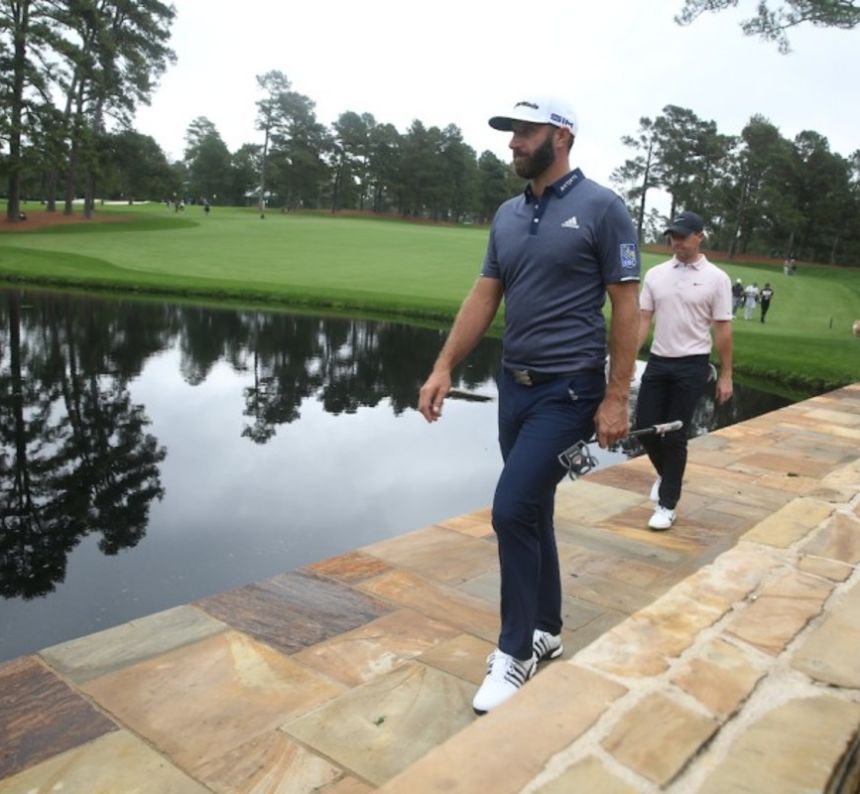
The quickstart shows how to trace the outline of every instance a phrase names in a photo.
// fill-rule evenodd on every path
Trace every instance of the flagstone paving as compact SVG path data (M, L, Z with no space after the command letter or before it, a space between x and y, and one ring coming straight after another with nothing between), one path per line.
M459 516L290 572L0 664L0 794L39 792L257 792L346 794L431 792L557 794L564 792L856 792L860 770L860 383L693 440L678 521L669 533L647 530L653 473L643 457L561 484L555 521L564 588L565 650L506 704L479 720L469 705L498 632L498 562L489 508Z

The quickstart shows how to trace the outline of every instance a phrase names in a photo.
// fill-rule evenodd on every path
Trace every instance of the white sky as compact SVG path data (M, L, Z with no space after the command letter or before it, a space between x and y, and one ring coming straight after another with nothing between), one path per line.
M737 22L754 14L755 0L741 0L738 8L703 16L687 28L673 22L683 0L517 0L437 0L419 5L399 0L242 0L174 0L177 11L171 43L178 61L165 72L151 105L138 111L135 127L155 138L173 160L183 156L185 130L196 115L210 118L232 152L245 142L262 142L254 127L257 75L278 68L290 79L293 89L315 101L318 120L329 126L343 111L366 112L404 132L416 117L427 126L455 124L478 154L487 149L508 161L507 134L492 131L485 121L529 93L562 94L570 98L578 113L580 128L572 159L589 176L608 185L609 174L629 155L619 138L637 131L640 116L656 117L667 103L689 108L703 119L716 121L720 133L737 135L755 112L765 115L788 139L807 128L827 136L832 150L846 156L860 147L860 29L849 31L801 26L789 32L793 53L780 56L775 44L742 35Z

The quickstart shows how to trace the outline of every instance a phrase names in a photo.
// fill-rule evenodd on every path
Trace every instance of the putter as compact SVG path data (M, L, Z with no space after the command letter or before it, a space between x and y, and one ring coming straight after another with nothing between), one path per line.
M588 449L588 444L593 443L598 439L594 436L587 441L582 440L569 447L558 455L558 459L561 465L567 469L567 474L571 480L575 480L594 469L597 465L597 461ZM671 422L656 424L652 426L631 431L624 439L630 439L652 434L663 435L669 432L679 430L683 427L683 423L680 419ZM612 445L611 449L616 445Z

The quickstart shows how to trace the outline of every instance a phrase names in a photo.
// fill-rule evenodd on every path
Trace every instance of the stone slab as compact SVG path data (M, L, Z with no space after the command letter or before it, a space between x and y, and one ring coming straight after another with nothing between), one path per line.
M644 677L656 675L664 671L672 660L693 644L699 632L715 623L730 608L728 603L718 604L703 598L691 598L690 593L696 590L683 582L664 596L607 632L578 654L577 660L616 675L631 677Z
M659 533L649 532L640 529L629 537L610 531L611 527L590 526L569 521L557 515L555 523L557 540L565 544L577 545L599 553L606 553L637 560L669 570L678 564L688 559L686 548L676 549L662 545L656 545L651 541ZM640 511L646 522L650 514L644 506Z
M764 675L766 671L754 664L748 655L733 645L720 638L715 638L696 650L672 676L670 680L705 706L715 715L724 719L734 714Z
M391 611L393 607L378 599L372 598L352 587L307 573L295 572L273 577L264 581L202 599L195 604L212 616L284 653L289 654L369 622Z
M860 704L848 702L828 695L789 701L771 710L742 733L734 741L722 763L708 777L697 794L725 794L729 792L800 794L826 791L833 771L856 736L860 722Z
M831 410L827 409L812 409L805 412L808 418L830 424L849 427L857 427L860 423L860 416L856 412Z
M474 686L440 670L410 661L388 674L350 691L339 698L305 716L287 722L281 730L364 779L379 785L403 770L427 752L471 723L475 718L471 705Z
M743 641L773 656L778 655L822 608L833 589L832 583L792 571L785 574L763 588L757 599L731 621L726 628L726 633Z
M618 512L635 506L647 500L649 491L654 479L653 473L641 475L641 492L631 493L627 487L618 487L602 484L603 479L614 479L617 467L611 467L575 482L563 481L557 490L556 505L556 516L565 520L585 524L593 524ZM629 487L636 476L633 469L625 465L622 480Z
M39 654L47 663L71 681L81 683L220 632L229 628L224 623L191 606L180 606L135 620L116 627L44 649Z
M474 537L490 537L495 533L492 526L491 513L490 507L483 510L454 517L437 523L437 526L459 532Z
M313 792L329 791L328 786L344 777L344 771L327 760L296 743L281 731L272 730L253 739L222 756L216 757L198 769L196 774L211 790L220 794L234 794L238 792L270 792L278 794L301 794Z
M743 536L746 541L766 544L781 548L787 548L803 538L832 514L833 505L808 497L795 498L759 523Z
M459 630L447 624L434 620L412 610L404 609L386 615L349 632L342 633L293 655L293 660L317 672L324 674L348 687L355 687L391 671L404 662L459 634Z
M851 590L834 598L824 619L804 637L801 644L794 652L791 662L792 666L813 678L828 685L860 689L860 585L855 585Z
M0 666L0 780L103 735L117 730L118 727L34 657L22 657Z
M67 794L90 794L105 792L133 792L137 794L207 794L208 789L171 764L134 735L124 730L108 734L52 758L12 777L0 781L0 794L38 794L52 792Z
M217 757L223 756L254 737L274 729L292 716L303 714L342 693L342 688L244 634L228 631L85 683L82 687L97 703L138 734L167 754L182 768L191 772Z
M382 560L359 551L353 551L315 563L306 566L301 570L318 576L330 578L347 584L361 581L381 574L390 569L389 565Z
M565 594L578 600L595 605L599 608L608 609L630 615L655 600L652 594L640 588L614 580L588 574L576 574L568 573L562 576L562 589Z
M620 623L628 618L625 614L606 609L596 618L580 628L568 632L567 628L562 630L564 650L562 658L569 659Z
M376 790L376 788L351 776L345 776L333 784L317 792L311 794L370 794Z
M828 579L835 582L841 582L846 580L853 572L854 568L850 565L833 560L805 554L798 559L797 567L800 571Z
M498 567L498 549L493 543L440 527L428 527L363 547L362 552L381 559L393 567L408 569L430 578L447 583L456 584Z
M836 488L841 488L845 487L854 489L856 491L860 486L860 460L854 460L849 463L836 469L823 478L821 482L822 486L828 486Z
M737 463L733 464L732 469L738 471L755 471L770 472L784 476L797 475L819 478L821 474L821 462L806 455L790 455L774 450L763 452L756 451L743 456Z
M429 617L455 626L465 631L495 643L498 637L499 623L498 602L492 604L459 591L452 587L435 583L430 579L408 571L395 570L361 583L359 587L373 596L385 599L402 607L408 607Z
M662 786L670 782L684 767L690 759L718 728L717 720L695 712L656 692L645 697L621 717L601 745L620 762L635 772Z
M576 544L561 541L557 543L562 574L581 575L586 574L624 583L648 592L667 578L667 571L665 567L617 554L607 550L601 553Z
M439 644L422 654L418 659L424 664L434 667L471 683L477 688L482 682L486 674L487 660L488 655L495 649L495 643L491 643L468 634L462 634Z
M541 672L508 701L475 722L452 739L438 746L379 789L386 794L429 794L443 791L449 794L474 794L478 792L517 792L543 769L548 759L571 744L593 725L606 708L626 691L624 687L598 674L569 662L551 665ZM560 709L559 703L572 704Z
M576 763L567 769L555 779L542 785L534 790L534 794L572 794L579 792L590 794L637 794L638 789L619 778L608 770L601 760L592 755Z
M852 516L845 513L837 512L830 518L822 529L801 548L804 553L843 562L853 566L860 563L860 521Z

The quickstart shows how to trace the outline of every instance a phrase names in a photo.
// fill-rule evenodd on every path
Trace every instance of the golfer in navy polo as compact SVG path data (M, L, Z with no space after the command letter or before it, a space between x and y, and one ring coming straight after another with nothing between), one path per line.
M628 390L637 348L639 260L637 236L627 209L617 195L570 168L570 151L578 128L574 111L562 100L528 97L516 103L510 113L489 119L491 127L510 133L515 171L530 182L524 192L502 204L494 219L481 275L462 305L447 340L419 396L419 410L430 423L440 418L453 370L478 344L505 298L505 330L499 379L499 439L504 465L493 500L492 519L498 542L501 578L501 630L497 648L488 658L488 673L472 704L482 714L505 701L535 672L538 662L562 655L561 585L553 522L555 489L565 473L556 456L568 447L597 433L600 446L608 446L628 434ZM602 310L607 293L613 310L608 337L611 370L606 378L607 332Z

